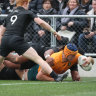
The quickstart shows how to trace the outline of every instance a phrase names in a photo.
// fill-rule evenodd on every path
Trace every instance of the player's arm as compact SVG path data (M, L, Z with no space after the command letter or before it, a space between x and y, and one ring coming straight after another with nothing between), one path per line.
M54 65L54 60L51 56L54 52L54 50L52 49L48 49L50 50L45 51L44 56L46 60L46 61L50 66Z
M45 59L46 59L51 56L54 52L54 50L52 49L48 49L50 50L45 51L44 55Z
M28 61L28 59L21 55L20 56L17 54L13 52L14 53L10 53L6 58L8 60L14 63L18 63L21 64Z
M20 66L20 64L16 64L11 62L7 60L3 60L5 61L3 62L5 66L7 66L9 68L16 69L20 69L21 64Z
M34 21L42 27L52 33L56 36L58 40L61 40L61 36L55 31L57 30L55 30L47 23L43 20L38 17L39 18L34 18Z
M36 78L37 80L44 81L54 81L54 79L50 77L45 74L40 70L37 75Z
M1 45L1 40L3 35L6 30L6 29L2 24L0 27L0 43Z
M45 50L44 56L46 60L48 56L49 58L53 53L58 52L60 51L58 47L53 47L55 48L49 49L46 51Z
M71 72L71 76L73 81L80 81L80 76L78 71L74 70L72 71Z
M2 24L0 27L0 35L4 36L3 35L6 30L6 26L5 28Z
M70 68L71 72L71 76L73 81L80 81L80 76L78 71L78 67L76 63L75 65L74 65Z

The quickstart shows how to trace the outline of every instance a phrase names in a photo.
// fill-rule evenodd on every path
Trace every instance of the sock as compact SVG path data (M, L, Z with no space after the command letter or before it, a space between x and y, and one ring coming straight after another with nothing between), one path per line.
M55 79L58 77L58 76L53 70L50 74L50 76Z

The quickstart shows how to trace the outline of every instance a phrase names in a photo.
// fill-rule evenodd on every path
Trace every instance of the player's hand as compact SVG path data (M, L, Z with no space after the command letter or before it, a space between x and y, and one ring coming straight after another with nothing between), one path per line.
M54 59L52 57L48 57L46 60L47 63L51 66L55 65L54 64Z
M56 40L61 40L61 36L56 32L54 32L54 36L58 39Z
M90 64L91 63L91 59L88 57L83 59L84 63L83 66L86 66L86 64Z

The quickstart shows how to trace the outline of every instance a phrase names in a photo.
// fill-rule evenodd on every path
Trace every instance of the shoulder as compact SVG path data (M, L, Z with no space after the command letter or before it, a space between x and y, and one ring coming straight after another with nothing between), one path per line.
M83 56L79 53L77 53L76 56L77 59L79 56Z
M86 14L85 11L81 10L83 9L78 9L76 13L78 15L85 15Z
M58 12L57 13L56 9L52 8L52 12L53 14L57 14Z
M50 56L53 57L57 57L58 59L58 56L61 56L63 51L59 51L59 52L54 53Z

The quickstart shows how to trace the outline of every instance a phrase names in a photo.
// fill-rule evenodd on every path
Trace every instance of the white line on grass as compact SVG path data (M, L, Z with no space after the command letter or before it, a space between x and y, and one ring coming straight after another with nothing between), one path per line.
M35 83L37 82L29 83L4 83L0 84L0 86L13 85L31 85L29 84L33 85L44 84L49 84L62 83L73 83L86 82L95 82L96 80L92 80L94 81L82 81L72 82L74 81L70 82L66 81L62 82L43 82L37 83L39 82Z

